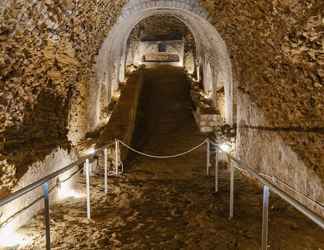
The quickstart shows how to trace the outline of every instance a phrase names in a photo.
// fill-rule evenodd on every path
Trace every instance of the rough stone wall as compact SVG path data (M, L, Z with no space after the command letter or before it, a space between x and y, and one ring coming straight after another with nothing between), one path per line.
M324 203L324 110L324 73L323 69L324 55L323 30L323 16L324 2L319 0L302 1L294 0L281 1L273 0L219 1L201 0L202 5L209 11L211 20L226 42L230 52L238 89L238 107L239 155L250 163L271 174L277 174L283 181L321 203Z
M26 172L29 165L36 161L41 160L53 150L59 146L69 149L71 143L76 144L84 135L87 130L87 108L88 84L95 79L93 68L97 52L104 38L114 23L125 0L105 1L107 0L93 1L56 0L36 1L29 0L23 1L8 0L0 3L0 149L0 159L1 163L0 174L0 193L12 189L16 181ZM6 169L10 168L10 175ZM10 176L9 179L2 176Z
M209 20L214 24L229 48L233 65L237 89L239 111L238 115L239 155L253 165L262 164L260 168L272 173L280 169L280 176L292 186L301 187L299 178L290 179L291 173L303 172L303 165L307 170L301 177L305 184L302 192L323 203L324 160L323 155L324 134L323 129L324 120L323 47L323 1L277 0L199 0L209 13ZM36 149L30 156L41 159L58 145L69 145L68 138L76 143L86 130L84 119L87 108L87 98L88 83L94 80L92 67L98 48L114 21L120 8L124 4L124 0L106 1L70 1L66 0L26 1L7 0L0 3L0 95L1 171L10 170L10 176L16 176L16 162L12 159L27 159L24 155L16 157L25 148L29 152L41 141L47 150ZM294 164L289 167L285 164L275 145L282 145L289 148L282 151L294 159ZM165 7L181 8L181 4L190 3L195 1L174 1L165 1ZM1 180L8 189L14 186L14 178ZM272 161L268 160L256 161L258 155L273 155ZM262 151L266 143L272 140L274 144L266 150ZM147 5L156 1L132 1ZM265 135L269 140L259 140ZM201 11L193 5L192 10ZM274 165L279 166L276 170L271 169ZM319 176L319 182L315 180L314 176ZM48 143L55 138L55 143ZM290 172L284 171L290 168Z
M144 82L143 81L143 69L140 69L135 72L129 75L125 86L121 89L121 93L118 102L112 113L108 123L103 129L98 138L96 145L96 147L101 147L110 143L113 143L117 139L118 139L129 145L132 145L134 138L134 134L137 126L139 126L140 112L139 108L142 92ZM109 170L115 172L115 154L114 147L111 147L108 152L109 157L113 164L111 164ZM130 151L121 146L119 155L122 161L127 160L129 152ZM99 156L100 166L103 166L103 154Z

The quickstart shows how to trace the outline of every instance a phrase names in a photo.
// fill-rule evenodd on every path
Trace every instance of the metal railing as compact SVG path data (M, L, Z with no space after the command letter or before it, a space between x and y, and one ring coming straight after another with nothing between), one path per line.
M83 165L86 176L86 206L87 218L90 219L91 217L90 187L90 162L98 153L103 152L104 156L104 192L107 193L108 191L108 148L114 145L116 153L115 158L116 175L118 174L119 160L118 154L119 150L118 142L117 139L114 143L108 144L100 148L96 149L91 153L84 156L80 158L76 161L59 170L54 172L39 180L19 190L0 200L0 207L4 206L13 201L20 198L26 194L33 191L37 188L42 187L43 194L42 198L44 199L44 215L46 242L46 249L49 250L51 249L50 225L49 202L49 182L53 179L70 170L78 166L80 171L81 169L80 165L84 164ZM37 198L36 201L40 201ZM29 208L30 206L26 207Z
M228 158L229 165L230 171L230 185L229 218L232 219L234 215L234 180L235 168L241 172L245 172L256 179L263 187L263 200L262 223L262 235L261 250L267 250L268 246L268 229L269 203L270 191L276 194L295 208L323 229L324 229L324 219L318 215L294 198L279 188L273 183L268 180L251 168L244 162L234 157L229 153L223 150L220 145L209 140L207 142L207 159L206 172L209 176L211 165L210 157L212 152L215 156L215 164L214 168L215 172L214 176L215 180L215 192L218 192L218 179L219 175L218 162L219 153L225 154ZM209 148L213 145L216 149L213 153L211 149ZM323 205L317 204L323 209L324 209Z
M268 246L268 231L269 203L270 191L276 194L305 215L323 229L324 229L324 219L322 218L290 195L279 188L273 183L266 179L262 174L258 173L244 162L234 157L229 153L222 149L220 145L207 138L203 142L189 150L175 155L163 156L152 155L139 151L120 141L117 141L130 150L143 156L160 159L173 158L180 157L189 153L205 144L206 144L206 173L209 177L211 165L211 154L215 153L215 175L214 173L215 181L215 192L218 192L218 180L219 176L218 171L218 162L219 152L224 153L228 158L230 173L230 192L229 219L233 219L234 215L234 182L235 168L242 172L246 172L257 180L263 185L263 200L262 223L262 235L261 250L267 250ZM303 194L302 195L306 198L315 202L315 201ZM324 209L324 206L317 202L317 205ZM214 146L216 150L212 150L211 146Z
M219 144L213 142L208 138L197 146L183 153L170 156L155 156L144 154L145 156L163 159L166 158L173 158L182 156L200 147L206 143L206 172L209 176L211 165L211 154L215 155L214 165L215 172L214 176L215 180L215 192L219 192L218 185L219 172L218 163L219 152L227 155L230 167L230 196L229 217L231 220L234 216L234 180L235 168L242 172L246 172L260 182L263 186L263 200L262 223L262 243L261 241L262 250L266 250L268 247L268 229L269 201L270 191L276 194L293 206L322 228L324 230L324 219L302 204L293 197L277 187L272 183L242 161L234 157L229 153L223 150ZM51 250L50 224L49 205L49 181L70 170L78 166L80 171L81 169L80 165L83 164L86 177L86 206L87 218L91 219L90 182L90 162L98 153L103 152L104 156L104 192L108 193L108 148L114 145L115 149L114 159L115 175L119 175L119 167L122 166L122 172L123 170L123 166L120 157L120 144L126 147L130 150L135 150L121 141L116 139L114 143L109 144L97 149L93 152L82 157L65 167L23 188L5 198L0 200L0 207L5 205L42 186L45 212L46 248L47 250ZM211 150L211 146L215 147L217 150ZM136 150L135 152L140 152Z

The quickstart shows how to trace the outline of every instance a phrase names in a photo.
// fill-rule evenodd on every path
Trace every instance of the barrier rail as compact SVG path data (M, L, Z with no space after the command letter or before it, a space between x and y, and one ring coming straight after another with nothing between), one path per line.
M90 162L98 153L103 152L104 156L104 192L108 194L108 148L114 145L115 151L115 175L119 175L119 166L122 166L121 172L123 172L123 164L120 158L120 144L131 150L135 152L149 157L166 159L167 158L173 158L182 156L187 154L191 152L205 144L206 140L189 150L185 152L179 154L166 156L157 156L145 154L140 152L129 146L120 140L116 139L114 143L108 144L100 148L96 149L91 153L84 156L80 158L76 161L61 169L19 190L0 200L0 207L1 207L17 199L34 190L39 187L42 187L43 192L43 196L36 199L29 205L23 209L23 211L29 208L29 207L44 198L44 219L45 225L46 245L46 249L51 250L50 224L49 203L49 193L54 189L49 189L49 181L70 170L78 166L80 168L72 174L71 177L76 173L77 173L83 168L79 166L83 164L84 169L86 176L86 208L87 218L91 220L91 210L90 187ZM12 218L18 215L20 213L16 213L8 218ZM5 223L0 226L2 226L10 220L6 219Z
M90 164L89 160L94 159L95 155L101 152L104 152L105 165L104 163L105 180L104 183L105 187L104 189L107 194L108 188L107 190L108 181L107 183L108 174L108 170L107 163L108 165L107 156L107 148L108 148L116 143L111 143L95 150L93 153L86 155L80 158L76 161L61 169L19 190L0 200L0 207L1 207L17 199L34 190L39 187L42 187L43 193L43 197L40 197L44 199L44 215L46 242L46 249L49 250L51 249L50 226L49 201L49 192L52 190L49 190L49 181L70 170L83 164L84 164L85 173L86 173L87 212L87 218L90 219L91 215L90 190ZM31 203L33 204L39 200L39 198ZM31 206L27 206L28 209ZM77 172L81 171L79 169ZM114 160L117 161L117 158Z
M261 249L266 250L268 247L268 225L269 207L269 203L270 191L276 194L318 225L324 230L324 219L305 206L285 192L277 187L271 182L258 173L253 169L249 167L246 163L234 157L230 154L222 149L218 143L208 142L216 148L215 152L215 192L219 191L218 190L218 156L219 152L226 154L228 158L230 167L230 199L229 214L229 218L232 219L234 215L234 180L235 168L242 172L247 172L251 176L258 180L263 186L263 200L262 223L262 236ZM322 208L324 208L323 205L317 204ZM208 170L207 174L210 172Z
M212 142L208 137L198 145L184 152L172 155L164 155L166 156L148 154L135 149L123 142L116 139L114 143L108 144L95 150L92 153L82 157L78 160L59 170L21 189L5 198L0 200L0 207L1 207L42 186L44 203L45 213L46 249L51 250L50 226L49 203L49 181L71 169L77 166L80 167L75 173L81 170L80 164L83 164L86 177L86 193L87 207L86 205L87 219L91 218L90 183L90 162L98 153L103 152L104 156L104 192L108 193L108 148L114 145L115 151L115 174L119 175L119 166L121 166L123 171L123 165L120 159L120 144L134 152L147 157L160 159L175 158L184 156L206 144L206 173L209 177L211 165L211 155L215 153L215 171L214 175L215 181L215 192L219 192L218 185L219 172L218 165L218 161L219 153L221 152L227 155L230 167L230 196L229 217L231 220L234 216L234 180L235 168L242 172L246 172L251 176L257 179L263 186L263 200L262 223L262 236L261 249L266 250L268 242L268 224L270 191L275 193L309 218L324 230L324 219L320 217L308 208L292 197L277 187L271 182L251 168L244 162L234 157L230 154L222 149L219 144ZM210 146L214 146L216 150L212 151ZM316 203L323 208L323 205Z
M218 151L222 152L227 155L230 169L230 194L229 215L229 219L234 218L234 182L235 168L242 172L246 172L260 182L263 186L263 200L262 223L262 236L261 249L266 250L268 247L268 229L269 205L270 191L276 194L305 215L323 229L324 229L324 219L319 216L318 215L285 192L277 187L263 176L265 175L257 172L242 161L234 157L229 153L223 150L219 144L212 142L208 137L200 144L182 153L177 153L179 154L165 156L148 154L135 149L119 140L120 143L130 150L143 156L160 159L173 158L180 157L187 154L200 147L206 143L206 173L208 177L210 175L211 161L211 154L215 153L215 192L218 192L218 180L219 176L218 171ZM320 207L324 208L324 206L314 201L304 194L300 194L316 203ZM217 147L214 152L211 151L211 146Z

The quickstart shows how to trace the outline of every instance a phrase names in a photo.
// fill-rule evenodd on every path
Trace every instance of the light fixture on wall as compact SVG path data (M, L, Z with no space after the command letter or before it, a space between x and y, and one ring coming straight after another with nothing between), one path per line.
M19 247L17 246L22 247L26 246L30 244L32 240L31 238L21 233L16 232L14 229L12 224L7 224L0 229L0 247L8 248Z
M228 153L232 150L232 145L229 143L223 143L219 145L220 149L225 152Z
M121 92L118 90L117 90L113 92L112 97L113 99L118 100L120 98Z
M61 200L63 200L67 198L82 198L84 195L81 193L74 190L72 186L71 182L67 181L68 182L59 182L58 187L58 198Z
M205 93L203 94L206 99L211 99L212 97L212 91L208 90L207 92L203 92Z
M84 151L85 155L92 155L96 153L96 151L94 147L95 146L93 146L89 148Z

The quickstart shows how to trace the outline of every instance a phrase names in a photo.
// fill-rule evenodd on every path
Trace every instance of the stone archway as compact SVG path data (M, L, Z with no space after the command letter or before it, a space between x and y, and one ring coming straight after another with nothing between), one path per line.
M127 51L127 40L135 26L144 19L155 15L162 14L175 16L184 23L193 34L196 45L196 55L203 68L210 64L210 72L221 72L224 77L225 97L225 121L230 124L234 124L233 85L231 63L228 54L226 46L223 40L215 28L207 21L207 12L201 8L196 0L179 2L175 1L162 0L154 1L145 1L135 0L130 2L124 7L120 17L106 38L99 52L96 68L97 76L97 81L91 86L90 93L90 102L96 105L90 105L89 115L90 129L95 129L100 122L99 116L102 105L98 100L104 98L99 98L102 94L101 89L109 88L108 95L104 97L109 102L114 92L118 90L119 82L124 80Z

